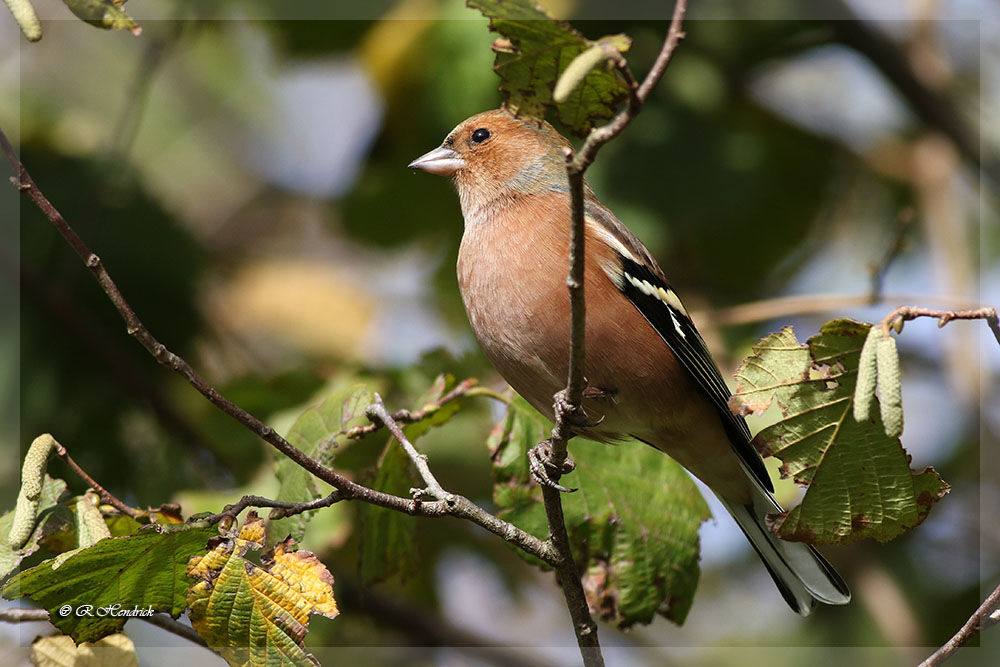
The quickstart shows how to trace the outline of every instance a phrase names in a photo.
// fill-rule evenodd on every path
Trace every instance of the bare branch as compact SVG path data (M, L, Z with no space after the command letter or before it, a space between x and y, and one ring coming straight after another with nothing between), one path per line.
M147 617L138 617L145 622L158 627L170 633L188 640L203 647L210 648L207 644L193 628L178 621L165 614L158 613Z
M0 247L0 272L16 286L19 282L23 304L29 297L64 335L71 335L80 346L79 354L87 356L106 369L109 376L123 396L142 398L150 410L164 428L176 435L176 443L191 450L200 459L195 471L206 485L213 474L217 476L223 472L217 452L213 450L213 444L200 432L174 407L161 390L135 367L137 363L108 337L93 315L55 286L49 285L22 258L20 262L13 254L14 249Z
M182 376L209 401L301 467L338 490L344 500L357 500L408 514L429 517L450 516L467 520L495 534L552 566L558 559L550 544L491 514L464 497L454 496L452 502L439 501L429 502L392 495L363 486L324 466L292 445L272 428L223 396L183 359L169 350L148 331L121 293L100 259L86 244L35 184L4 133L0 129L0 147L15 170L14 184L34 202L85 264L125 322L127 333L135 338L159 362Z
M126 504L108 491L85 472L71 457L65 447L53 439L55 446L55 453L82 479L92 488L96 491L103 501L113 506L120 511L133 518L141 516L143 512Z
M436 402L415 411L400 410L391 414L391 419L397 423L414 423L420 421L452 401L470 394L471 390L477 387L478 381L474 378L469 378L459 383L449 392L443 396ZM355 427L348 430L345 435L349 438L359 438L379 430L384 424L383 420L374 421L370 424ZM485 390L488 394L494 394L488 390Z
M571 222L568 278L566 282L570 297L571 323L567 388L554 397L555 426L550 440L540 445L546 449L543 455L547 481L541 485L552 545L558 557L555 572L565 597L585 666L595 667L604 665L596 624L591 616L576 564L573 558L565 525L560 494L564 489L557 484L567 459L567 442L573 434L573 427L587 426L587 418L581 407L585 385L584 366L586 355L585 336L586 308L584 288L585 258L584 174L601 146L619 135L639 112L643 104L662 76L683 34L682 23L686 8L686 0L676 0L672 19L660 53L641 84L637 86L624 58L620 57L616 63L631 90L627 106L607 124L592 130L579 151L566 150L566 165L571 201Z
M445 491L438 482L430 470L427 461L427 457L419 453L408 439L386 408L380 396L375 392L375 402L366 409L366 415L374 421L376 419L382 422L404 449L418 471L421 477L427 485L426 490L419 490L414 494L419 496L428 491L434 498L449 504L454 501L454 495Z
M630 74L623 74L628 69L624 57L618 63L618 67L635 93L630 96L628 106L608 123L591 131L581 149L570 159L568 169L571 173L575 171L582 173L591 164L599 149L605 144L619 135L631 122L638 113L644 103L663 75L679 42L684 36L682 24L686 8L686 0L676 0L673 14L667 36L653 65L641 84L635 89L635 81Z
M840 311L846 308L859 308L873 306L882 303L899 303L909 301L933 301L941 303L948 303L957 308L964 309L976 308L978 304L960 297L901 294L882 294L874 303L871 299L871 295L833 294L817 294L815 295L798 295L778 297L751 302L717 310L693 313L693 317L696 321L706 319L718 324L742 324L782 318L788 316Z
M243 510L249 507L267 508L274 508L267 518L274 520L333 505L343 499L343 495L337 490L325 497L310 501L298 503L274 500L254 495L245 495L236 503L226 506L222 512L209 516L204 519L208 524L215 524L225 518L235 519Z
M138 617L144 621L201 646L208 648L206 643L192 627L183 624L171 618L167 615L158 613L147 617ZM50 613L44 609L30 609L12 608L0 610L0 622L14 623L50 621Z
M942 327L952 320L971 320L982 319L986 321L997 341L1000 345L1000 325L996 309L991 307L984 307L973 310L940 310L909 306L900 306L883 319L882 326L884 335L888 337L890 328L901 329L903 322L922 317L932 317L938 319L938 328Z
M940 664L951 657L958 649L980 633L984 629L998 623L996 611L1000 606L1000 585L986 597L986 599L952 638L933 654L921 663L919 667L933 667Z

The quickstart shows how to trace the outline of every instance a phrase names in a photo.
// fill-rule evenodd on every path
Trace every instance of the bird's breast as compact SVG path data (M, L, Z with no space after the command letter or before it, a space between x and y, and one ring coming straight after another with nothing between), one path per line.
M566 197L545 196L537 198L519 198L477 216L468 216L458 259L459 285L471 326L485 354L508 383L532 405L551 418L553 394L566 386L570 341L570 302L566 284L569 242L569 205ZM603 419L601 427L587 433L587 438L614 439L648 426L649 418L664 410L681 415L690 402L693 388L665 343L593 260L586 265L585 293L587 302L585 374L588 386L605 392L607 396L586 401L585 407L593 419ZM592 259L610 251L606 245L588 235L588 258Z

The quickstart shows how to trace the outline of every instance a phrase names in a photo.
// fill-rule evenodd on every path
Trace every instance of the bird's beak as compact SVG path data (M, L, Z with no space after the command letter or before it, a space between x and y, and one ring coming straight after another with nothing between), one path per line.
M441 146L419 157L408 165L409 168L422 170L434 174L450 177L459 169L465 166L464 160L452 149Z

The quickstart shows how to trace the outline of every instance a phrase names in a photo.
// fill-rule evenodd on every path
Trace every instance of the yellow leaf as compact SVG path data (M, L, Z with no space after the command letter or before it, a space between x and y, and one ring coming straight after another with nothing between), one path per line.
M311 614L320 614L333 618L339 613L332 592L333 577L322 563L309 551L290 551L292 540L279 543L271 556L262 556L263 568L244 558L249 549L261 549L265 534L264 523L255 512L250 512L242 528L227 537L220 538L213 549L205 555L192 558L187 569L188 576L197 581L188 591L191 623L201 637L231 664L261 665L279 663L312 665L312 657L303 650L303 643Z

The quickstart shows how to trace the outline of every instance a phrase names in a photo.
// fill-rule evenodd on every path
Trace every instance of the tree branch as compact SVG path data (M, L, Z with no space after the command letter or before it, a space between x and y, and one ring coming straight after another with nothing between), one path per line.
M272 520L284 518L308 511L330 506L344 499L340 491L335 491L325 497L310 501L298 503L274 500L255 495L245 495L236 503L226 506L221 513L208 516L203 520L210 524L214 524L226 518L234 519L245 509L249 507L264 508L273 508L268 518Z
M687 0L676 0L672 19L663 45L652 67L641 84L637 86L624 58L619 58L617 66L631 89L627 106L608 123L591 131L579 151L566 150L566 165L571 201L571 223L568 278L566 282L570 297L571 323L567 388L554 397L555 424L546 455L545 469L551 483L541 483L544 505L553 547L558 557L555 569L557 579L563 591L584 662L589 667L604 665L596 624L591 615L568 539L560 496L564 489L557 484L567 460L567 442L573 434L573 428L586 424L586 416L581 409L585 384L584 369L586 354L585 336L586 308L584 288L585 278L585 253L584 174L602 146L619 135L639 112L643 104L662 76L679 41L683 38L682 25Z
M138 617L144 621L201 646L208 648L206 643L193 628L183 624L171 618L167 615L158 613L147 617ZM11 608L0 610L0 622L14 623L50 621L50 613L44 609L33 609Z
M710 311L694 312L693 317L696 321L706 319L718 324L742 324L776 319L789 316L838 311L848 308L859 308L877 305L881 303L899 303L909 301L932 301L949 304L956 308L965 309L977 308L978 304L964 298L948 296L933 296L910 294L889 294L881 295L873 301L870 294L859 295L851 294L817 294L815 295L792 295L761 300Z
M178 444L191 450L200 459L196 471L206 483L211 475L225 472L211 443L181 415L160 389L147 379L135 368L131 357L114 345L92 315L55 286L50 286L23 260L18 262L11 249L0 247L0 271L16 286L19 282L22 294L30 298L47 318L52 320L51 325L63 333L72 335L81 346L81 354L91 358L105 369L122 396L141 397L161 425L175 436Z
M424 490L412 489L411 492L418 497L428 493L438 500L447 503L453 502L454 496L443 489L429 468L426 456L419 453L408 439L386 408L379 394L375 392L374 396L375 402L366 409L366 414L372 421L376 419L383 423L403 448L417 469L421 477L428 486Z
M953 637L934 653L921 663L919 667L933 667L940 664L951 657L958 649L980 633L984 629L996 624L1000 619L995 612L1000 606L1000 585L990 593L979 607Z
M450 402L466 395L472 395L472 390L476 388L478 381L474 378L469 378L459 383L449 392L443 396L436 402L415 411L401 410L391 413L391 419L398 423L414 423L420 421ZM381 420L377 421L373 420L371 424L351 428L344 435L349 438L359 438L379 430L385 423ZM494 393L488 390L483 390L490 395Z
M881 324L884 335L888 337L890 328L894 328L898 331L902 329L903 322L922 317L932 317L938 319L938 328L942 327L952 320L969 320L984 319L1000 345L1000 325L996 309L991 307L984 307L973 310L962 310L948 311L909 306L900 306L883 319Z
M272 428L223 396L183 359L169 350L148 331L118 288L98 256L90 249L36 185L4 133L0 128L0 147L15 170L14 185L32 200L81 259L124 320L127 333L132 336L159 362L182 376L211 403L257 435L279 452L313 475L337 489L344 500L357 500L408 514L429 517L449 516L470 521L520 548L526 552L553 566L558 559L550 543L541 540L521 529L487 512L466 498L456 495L451 502L439 501L429 502L392 495L363 486L324 466L292 445Z
M136 518L142 515L142 511L129 506L108 491L85 472L71 457L65 447L53 438L54 448L56 455L60 458L82 479L92 488L96 491L103 501L109 504L130 517Z
M147 617L140 617L142 621L148 623L203 647L211 649L194 628L185 625L165 614L158 613Z

